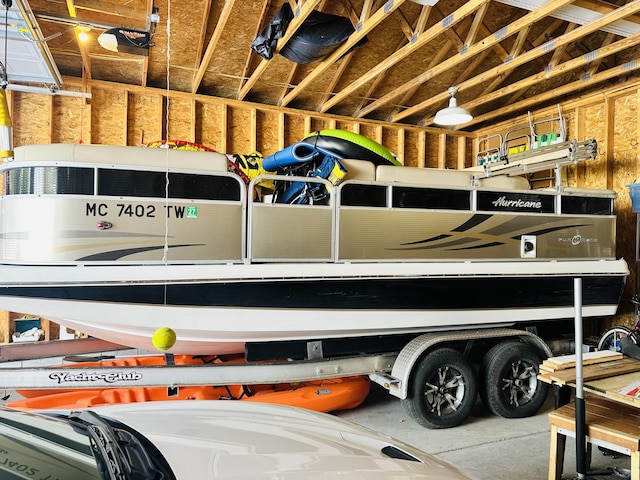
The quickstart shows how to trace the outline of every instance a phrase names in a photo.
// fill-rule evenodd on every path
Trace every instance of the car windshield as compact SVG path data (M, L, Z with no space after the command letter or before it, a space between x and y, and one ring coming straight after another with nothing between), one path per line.
M46 480L107 480L101 473L88 436L75 430L69 423L42 416L16 411L0 409L0 478L7 480L39 479Z
M67 415L56 414L42 415L0 408L0 479L8 480L175 480L170 468L160 453L150 442L136 432L116 422L108 420L90 411L77 411Z

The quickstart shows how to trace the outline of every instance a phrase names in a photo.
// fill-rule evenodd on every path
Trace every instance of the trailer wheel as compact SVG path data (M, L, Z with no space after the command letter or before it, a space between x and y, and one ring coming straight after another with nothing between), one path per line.
M484 403L494 414L507 418L521 418L533 415L540 409L546 399L548 388L548 384L538 380L539 366L543 360L541 355L533 346L513 341L501 343L493 347L486 355L482 363L480 374L480 395Z
M402 401L407 413L420 425L430 428L447 428L456 426L463 422L469 414L475 403L477 396L477 383L474 370L470 363L457 350L450 348L442 348L429 353L422 359L417 368L408 392L408 397Z

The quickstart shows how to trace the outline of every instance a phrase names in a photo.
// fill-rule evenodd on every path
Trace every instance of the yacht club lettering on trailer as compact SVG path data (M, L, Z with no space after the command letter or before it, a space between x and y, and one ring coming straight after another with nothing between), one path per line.
M111 372L88 372L84 371L79 373L61 372L54 372L49 375L50 380L55 380L58 384L78 382L93 382L102 381L109 384L115 383L123 381L140 380L143 374L136 372L110 371Z

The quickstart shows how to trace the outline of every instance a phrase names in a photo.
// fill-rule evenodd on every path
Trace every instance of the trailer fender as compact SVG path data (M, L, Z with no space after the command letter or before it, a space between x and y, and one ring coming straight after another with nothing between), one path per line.
M406 399L412 372L416 363L423 355L427 351L437 344L454 341L496 338L519 338L531 344L542 352L547 357L552 356L552 352L548 345L539 337L533 333L522 330L502 328L495 329L467 330L448 332L429 333L418 336L408 343L400 352L394 364L390 375L371 375L372 380L382 385L389 390L389 393L401 399Z

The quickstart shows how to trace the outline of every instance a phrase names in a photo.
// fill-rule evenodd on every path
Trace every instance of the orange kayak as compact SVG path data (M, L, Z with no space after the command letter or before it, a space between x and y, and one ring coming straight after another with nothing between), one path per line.
M181 386L170 396L167 387L146 387L95 389L23 390L18 391L25 399L7 402L7 406L22 409L68 409L87 408L98 405L152 401L193 400L234 400L270 403L299 407L322 412L327 412L354 408L363 402L370 390L370 382L367 376L353 376L347 377L290 383L247 385L205 386ZM64 365L78 367L163 365L165 360L163 356L147 356L113 360ZM222 362L216 357L195 357L184 355L176 355L175 360L176 365L215 363ZM241 362L241 359L233 359L232 362Z

